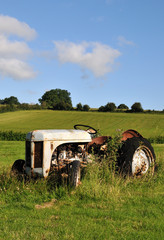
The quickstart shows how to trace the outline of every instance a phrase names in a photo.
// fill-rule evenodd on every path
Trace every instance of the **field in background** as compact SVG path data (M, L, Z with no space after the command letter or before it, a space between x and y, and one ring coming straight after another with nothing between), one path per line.
M92 112L62 111L40 110L33 110L31 111L22 111L6 113L0 114L0 131L5 131L11 130L16 132L20 131L25 133L32 130L39 129L72 129L75 124L83 124L90 125L97 129L99 129L102 134L107 135L111 135L115 134L117 129L125 130L130 129L134 129L141 133L146 138L158 136L164 136L164 114L153 114L119 113L108 113Z

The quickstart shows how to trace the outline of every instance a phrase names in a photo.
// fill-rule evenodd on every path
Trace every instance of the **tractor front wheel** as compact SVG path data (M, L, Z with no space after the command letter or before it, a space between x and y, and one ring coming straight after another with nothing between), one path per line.
M17 160L16 160L12 166L11 171L11 173L12 175L23 176L24 174L25 160L19 159Z
M80 161L78 160L74 160L70 165L69 181L69 184L74 187L77 187L80 183L80 174L81 176L80 171L81 173L80 168Z

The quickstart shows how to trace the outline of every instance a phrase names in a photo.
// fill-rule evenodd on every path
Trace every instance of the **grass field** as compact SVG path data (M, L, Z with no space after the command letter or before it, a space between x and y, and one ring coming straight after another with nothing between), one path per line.
M21 182L10 176L9 172L12 164L15 160L20 158L24 159L25 151L24 142L16 142L0 141L0 239L30 239L76 239L86 239L90 240L95 239L121 239L164 239L164 205L163 201L164 197L164 180L163 176L164 166L164 144L153 144L156 155L156 171L153 177L144 177L139 179L133 178L125 178L115 174L106 168L105 172L105 178L102 174L102 168L98 165L89 166L87 173L80 186L76 189L70 189L64 186L55 189L53 182L49 180L39 180L32 182ZM164 119L163 115L141 114L84 113L70 112L35 111L7 113L1 115L0 122L0 129L26 132L33 129L46 128L72 128L73 124L80 123L87 124L102 129L102 132L107 134L111 133L114 134L117 128L127 129L132 128L136 129L142 133L145 137L152 137L154 134L159 135L164 135L163 128Z
M1 149L0 154L1 169L0 172L0 239L163 239L164 235L163 202L163 174L164 164L163 159L164 149L164 145L153 145L157 156L157 163L158 167L154 177L138 179L123 179L122 177L109 173L109 178L105 181L98 177L101 170L96 167L92 169L91 174L86 176L80 186L75 190L71 190L64 187L53 189L48 181L42 180L28 183L18 182L15 178L11 178L7 172L9 172L12 162L16 159L24 156L24 142L7 142L0 142Z
M0 131L5 130L10 130L17 131L26 132L37 129L72 129L75 124L85 124L90 125L100 130L102 134L110 135L115 134L117 128L118 129L125 130L130 129L134 129L140 132L144 137L148 138L154 136L164 136L164 114L141 114L115 113L83 112L72 111L68 112L62 111L40 110L31 111L22 111L6 113L0 114Z

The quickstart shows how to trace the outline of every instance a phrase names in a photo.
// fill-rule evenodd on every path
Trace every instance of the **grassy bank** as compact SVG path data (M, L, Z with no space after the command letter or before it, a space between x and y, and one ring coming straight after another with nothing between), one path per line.
M69 189L65 187L54 188L53 182L46 180L38 180L34 182L19 182L14 178L10 178L9 171L12 163L15 159L24 158L24 142L0 142L1 147L0 152L0 162L1 166L0 175L0 239L96 239L163 239L164 227L163 210L164 212L163 199L163 187L164 181L163 176L164 164L163 160L164 148L163 144L153 145L157 156L157 169L154 177L146 177L138 179L130 178L125 179L118 175L113 174L106 168L102 175L102 168L98 165L89 166L87 173L80 186L76 189Z

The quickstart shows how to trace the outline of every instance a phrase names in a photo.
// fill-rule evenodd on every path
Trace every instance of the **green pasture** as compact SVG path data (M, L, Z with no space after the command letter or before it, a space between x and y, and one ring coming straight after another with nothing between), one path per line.
M155 114L117 113L88 112L66 111L37 110L33 110L31 111L20 111L0 114L0 131L7 131L11 130L16 132L20 131L25 133L32 130L39 129L72 129L75 124L83 124L90 125L97 129L99 129L101 133L107 135L111 135L115 134L117 129L125 130L130 129L134 129L141 133L145 138L160 136L164 136L164 114Z
M57 188L54 187L53 182L46 180L39 180L28 182L21 182L10 176L10 169L13 161L19 158L23 158L25 151L23 142L0 141L0 162L1 166L0 171L0 239L4 240L41 239L73 239L77 240L86 239L90 240L95 239L116 239L120 240L125 239L164 239L164 205L163 201L164 195L164 181L163 176L164 164L163 159L164 149L164 145L160 144L153 145L156 153L157 161L157 167L154 177L146 177L138 179L132 178L123 178L107 170L108 178L100 178L101 169L96 165L88 167L88 173L83 180L81 185L76 189L69 189L64 186Z

